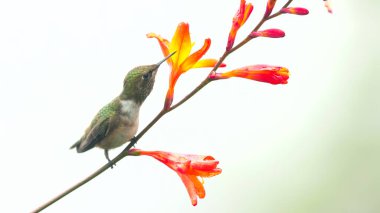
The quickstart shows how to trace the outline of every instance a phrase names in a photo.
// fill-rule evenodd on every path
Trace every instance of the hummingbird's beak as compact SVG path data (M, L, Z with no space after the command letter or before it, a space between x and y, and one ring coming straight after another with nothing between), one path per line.
M177 52L175 50L174 52L170 54L162 60L155 65L159 66L173 55Z

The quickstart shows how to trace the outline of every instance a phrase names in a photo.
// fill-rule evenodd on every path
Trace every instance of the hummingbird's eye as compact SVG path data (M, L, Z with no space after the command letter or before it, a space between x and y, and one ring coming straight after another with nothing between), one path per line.
M151 76L151 73L149 72L147 73L145 73L142 77L142 79L146 80L147 79Z

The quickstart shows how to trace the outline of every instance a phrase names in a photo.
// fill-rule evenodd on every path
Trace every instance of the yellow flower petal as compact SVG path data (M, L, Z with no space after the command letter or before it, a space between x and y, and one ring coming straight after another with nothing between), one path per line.
M185 60L180 66L179 70L182 74L183 73L187 71L193 67L208 50L211 44L211 40L209 39L205 39L203 47L199 50L195 52L185 59Z
M183 61L188 57L191 51L192 44L191 42L189 30L189 25L186 23L181 22L178 26L176 31L170 43L169 48L169 52L173 52L176 51L176 54L171 57L171 58L173 62L173 69L174 69L178 68Z
M161 36L154 33L148 33L146 36L149 38L156 38L159 43L159 44L164 55L166 57L170 54L169 49L169 42L168 40L161 37Z
M214 67L218 61L219 60L213 59L202 59L200 60L194 64L192 68L199 68L210 67ZM221 67L223 67L226 65L224 64L223 63Z

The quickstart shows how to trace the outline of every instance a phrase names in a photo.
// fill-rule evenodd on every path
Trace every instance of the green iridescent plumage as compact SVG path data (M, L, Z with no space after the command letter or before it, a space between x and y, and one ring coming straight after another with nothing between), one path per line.
M118 110L120 106L120 104L118 104L118 100L114 100L108 104L99 110L99 111L95 117L92 121L89 128L93 128L92 127L97 124L95 123L101 122L106 119L115 115Z

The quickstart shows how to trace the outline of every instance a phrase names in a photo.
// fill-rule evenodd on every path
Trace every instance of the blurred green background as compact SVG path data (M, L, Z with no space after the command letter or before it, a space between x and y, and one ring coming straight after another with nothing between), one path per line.
M322 1L295 1L292 5L307 7L311 13L307 16L282 16L266 24L263 28L281 28L288 34L282 39L256 39L226 59L229 69L254 64L269 64L287 66L292 73L288 85L275 86L239 79L217 82L207 87L188 102L162 119L138 144L137 148L212 155L219 160L223 171L221 175L205 180L206 198L199 201L196 207L191 206L186 190L177 175L159 163L144 157L129 158L49 208L45 212L293 212L344 212L371 213L380 212L380 87L378 82L380 78L379 1L352 1L332 0L334 15L326 13ZM222 2L214 0L205 1L161 0L140 2L92 0L44 1L17 1L0 1L0 94L2 98L0 114L0 131L2 150L0 157L2 172L0 184L1 212L28 212L86 176L105 163L102 151L96 149L80 155L68 149L81 135L98 109L120 92L123 78L129 69L137 65L154 63L162 58L157 42L145 38L145 33L154 32L170 39L177 24L182 21L189 22L192 39L196 42L194 49L198 49L206 37L212 38L212 46L206 57L218 58L223 53L232 18L239 4L238 0ZM156 80L155 89L141 109L140 130L161 109L167 85L168 67L163 65ZM180 78L176 91L176 100L187 93L204 78L208 70L193 70ZM254 1L255 8L251 18L239 33L238 40L244 36L260 18L265 9L265 1ZM110 152L114 157L121 149Z

